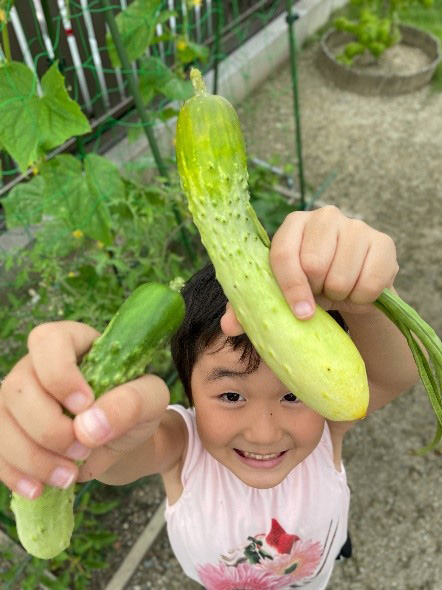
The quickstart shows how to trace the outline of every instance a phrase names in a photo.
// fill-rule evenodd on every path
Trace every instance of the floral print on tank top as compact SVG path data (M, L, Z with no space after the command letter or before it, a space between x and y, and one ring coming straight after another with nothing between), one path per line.
M287 533L281 526L276 519L272 519L271 529L268 534L263 533L248 537L247 541L240 547L229 551L227 555L222 555L218 565L206 564L198 567L198 574L206 590L284 590L301 587L306 583L311 580L320 563L324 553L322 543L301 539L298 535Z

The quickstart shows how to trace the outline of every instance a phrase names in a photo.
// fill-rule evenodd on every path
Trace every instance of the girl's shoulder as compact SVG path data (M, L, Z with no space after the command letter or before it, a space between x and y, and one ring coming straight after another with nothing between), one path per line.
M170 405L167 410L166 415L172 429L176 430L180 429L180 437L184 437L184 442L179 460L169 469L161 474L164 483L167 499L170 506L176 503L181 496L184 490L183 478L182 476L185 463L188 463L189 440L193 447L196 430L195 423L194 412L180 405Z
M328 426L332 448L333 454L333 460L335 467L338 471L341 471L342 463L342 448L343 442L345 435L356 423L356 421L341 422L337 422L330 420L325 420Z

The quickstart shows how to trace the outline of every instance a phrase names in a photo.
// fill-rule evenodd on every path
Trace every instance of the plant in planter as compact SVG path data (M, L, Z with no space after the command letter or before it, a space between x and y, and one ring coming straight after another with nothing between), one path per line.
M336 30L350 33L355 39L346 44L345 48L336 58L345 65L351 66L358 55L367 54L377 61L384 52L401 41L401 34L399 26L399 13L412 4L419 4L426 9L432 6L434 0L349 0L356 10L356 18L352 19L345 16L338 17L334 23Z

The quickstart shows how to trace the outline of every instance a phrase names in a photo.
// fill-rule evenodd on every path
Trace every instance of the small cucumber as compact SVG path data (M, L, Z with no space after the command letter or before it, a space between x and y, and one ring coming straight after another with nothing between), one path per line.
M116 386L142 375L156 350L164 346L183 320L185 308L184 301L180 293L176 290L160 284L152 283L140 286L132 293L113 317L103 333L94 343L80 365L83 374L91 386L96 397ZM69 546L74 526L74 514L73 509L75 483L65 490L46 485L41 496L34 500L29 500L15 493L12 494L11 508L15 515L18 536L23 546L28 553L41 559L50 559L58 555Z
M249 202L247 161L245 143L235 109L225 98L207 93L200 71L193 69L191 75L196 94L183 105L178 116L176 140L177 163L182 187L188 199L188 205L205 247L214 265L217 277L238 318L258 353L285 385L303 401L325 417L334 420L355 420L365 416L368 404L368 385L364 362L351 339L324 310L318 307L313 318L306 321L298 320L291 311L272 272L269 260L269 239Z

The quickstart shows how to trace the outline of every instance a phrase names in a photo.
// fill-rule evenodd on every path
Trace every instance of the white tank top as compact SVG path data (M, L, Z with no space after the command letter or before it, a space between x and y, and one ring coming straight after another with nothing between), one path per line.
M347 525L350 495L344 467L338 472L334 465L331 439L327 422L320 442L313 452L288 475L278 486L268 489L250 488L208 453L202 445L197 430L194 410L171 404L168 409L176 411L184 418L188 431L189 441L181 477L184 490L178 501L171 506L167 502L165 514L171 546L186 575L201 584L208 590L223 588L271 590L302 588L309 590L324 590L331 575L335 560L347 538Z

